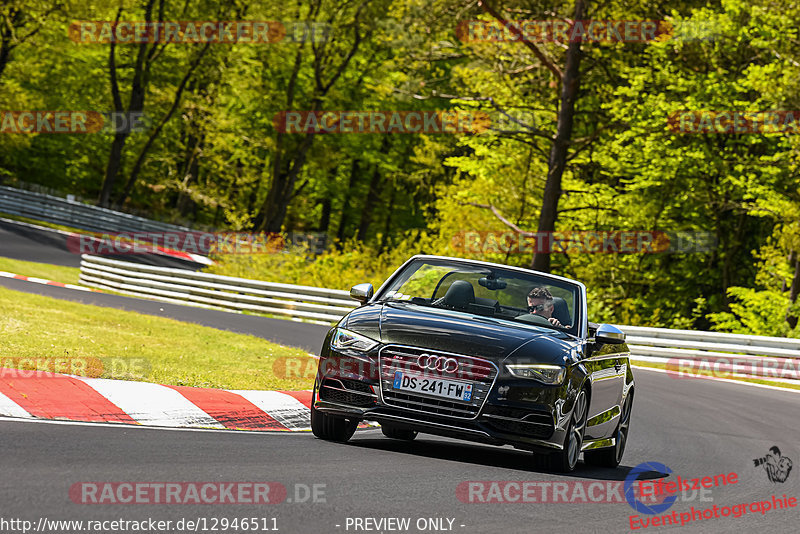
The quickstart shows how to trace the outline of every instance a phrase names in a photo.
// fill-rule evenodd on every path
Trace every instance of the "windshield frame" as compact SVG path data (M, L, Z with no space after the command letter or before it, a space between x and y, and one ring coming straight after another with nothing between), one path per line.
M568 278L523 268L488 262L432 255L415 255L398 268L378 289L368 303L374 303L385 299L390 287L403 277L409 268L413 268L415 263L427 263L431 264L475 267L511 271L518 273L547 279L554 282L558 285L565 285L574 287L576 291L575 321L577 328L574 335L571 330L559 330L583 339L588 337L587 307L586 300L586 287L582 283Z

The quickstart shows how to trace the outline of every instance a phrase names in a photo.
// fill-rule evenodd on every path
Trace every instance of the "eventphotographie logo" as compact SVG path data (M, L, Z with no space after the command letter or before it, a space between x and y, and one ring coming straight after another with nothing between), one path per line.
M624 482L624 492L626 499L632 508L638 512L651 515L659 514L667 510L674 504L677 499L677 495L670 495L665 497L662 502L650 504L642 501L635 491L635 485L641 475L650 472L665 475L672 473L672 470L664 464L657 462L646 462L636 465L627 475Z

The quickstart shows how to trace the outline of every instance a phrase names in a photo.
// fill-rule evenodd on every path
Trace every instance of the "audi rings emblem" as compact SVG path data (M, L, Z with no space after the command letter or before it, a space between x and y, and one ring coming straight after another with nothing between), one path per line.
M418 357L417 363L420 368L430 370L435 370L448 373L453 373L458 370L459 364L457 360L453 358L449 358L442 356L436 356L424 353Z

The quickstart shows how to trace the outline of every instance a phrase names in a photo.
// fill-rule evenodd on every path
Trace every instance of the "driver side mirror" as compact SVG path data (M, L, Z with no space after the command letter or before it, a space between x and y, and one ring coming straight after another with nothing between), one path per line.
M368 283L363 283L353 286L350 290L350 297L353 299L359 301L363 305L372 298L374 292L372 284Z
M615 326L607 324L600 324L597 328L595 335L595 342L599 344L620 344L625 343L625 333Z

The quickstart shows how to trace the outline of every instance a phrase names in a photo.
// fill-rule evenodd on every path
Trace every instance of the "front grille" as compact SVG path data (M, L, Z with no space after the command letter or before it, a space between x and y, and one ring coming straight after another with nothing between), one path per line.
M370 407L376 404L377 396L371 390L369 385L351 380L343 380L327 378L323 380L319 392L320 400L333 403L359 407Z
M492 426L497 431L528 436L538 438L549 438L554 430L554 424L553 417L549 412L506 407L490 406L483 414L488 425Z
M548 438L553 434L554 428L552 423L546 424L516 420L494 419L489 420L488 424L496 430L500 432L522 435L537 438Z
M476 418L490 391L498 372L497 367L491 362L482 358L446 353L419 348L391 345L382 348L379 354L380 378L383 400L387 405L426 413L455 418L470 419ZM408 372L443 379L469 382L473 384L472 400L468 402L457 401L420 393L393 390L393 379L396 371ZM458 370L452 373L441 371L422 370L417 363L418 358L423 354L453 358L459 363Z
M366 393L371 395L375 395L368 384L354 380L340 379L339 382L347 389L360 392Z

